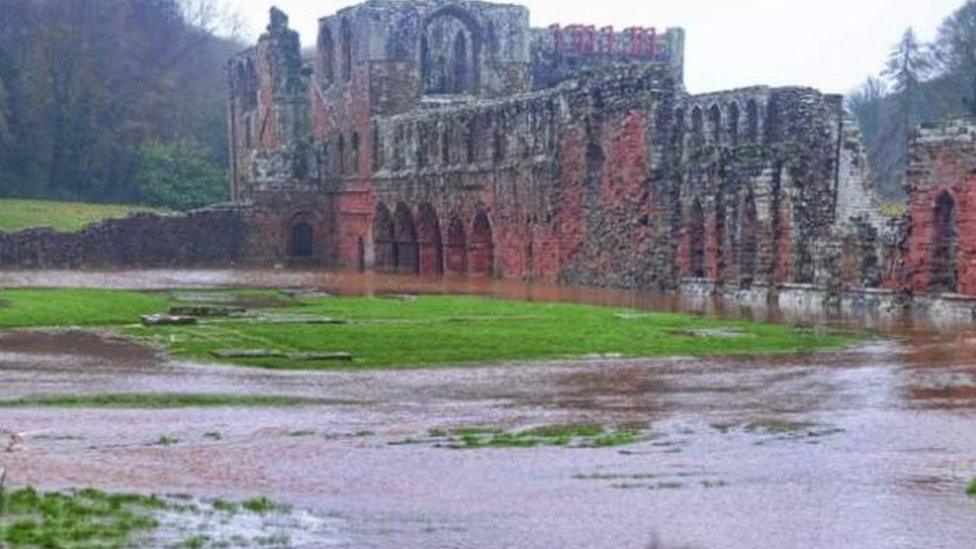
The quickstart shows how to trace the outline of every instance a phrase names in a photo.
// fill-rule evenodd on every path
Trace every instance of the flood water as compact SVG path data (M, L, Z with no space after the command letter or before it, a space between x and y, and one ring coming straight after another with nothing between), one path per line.
M327 518L330 527L309 546L389 547L976 547L976 500L966 497L966 485L976 474L976 329L939 327L892 318L832 317L808 312L755 309L637 293L482 280L423 281L407 278L311 272L159 272L129 273L0 273L0 286L124 287L148 289L250 285L317 289L342 294L401 292L478 293L513 299L568 300L666 310L686 310L870 330L864 344L839 352L768 357L567 361L538 364L345 373L279 372L174 361L151 349L100 332L0 332L0 399L39 394L154 392L274 394L328 398L332 404L290 409L133 410L50 410L0 409L0 455L11 483L55 488L93 485L109 489L238 498L265 495ZM553 448L453 450L425 443L399 444L432 430L475 425L514 429L560 423L639 426L655 436L636 445L602 449ZM153 443L164 435L180 441L167 447Z

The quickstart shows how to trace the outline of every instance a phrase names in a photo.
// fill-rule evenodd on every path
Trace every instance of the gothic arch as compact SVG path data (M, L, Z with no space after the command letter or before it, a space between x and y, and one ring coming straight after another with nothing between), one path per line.
M373 217L372 233L374 256L374 268L379 271L394 271L397 265L393 222L389 210L384 204L380 203L376 206Z
M728 132L730 144L734 146L738 144L740 128L740 109L738 103L733 101L734 102L729 103L727 108L728 112L727 119L728 117Z
M691 205L686 222L686 244L688 256L688 260L687 275L694 278L705 278L705 229L703 208L700 200L696 198Z
M760 120L759 119L759 107L757 103L754 99L750 99L747 103L746 110L746 140L751 143L757 142L759 137Z
M407 205L401 202L397 204L394 216L394 239L395 243L394 252L397 270L402 273L415 274L419 272L419 248L416 228L412 213Z
M752 283L755 277L758 248L758 215L753 191L749 187L744 196L741 208L741 220L739 228L739 255L738 259L740 280L747 285Z
M353 36L349 20L344 18L341 22L340 26L341 58L341 65L342 79L348 83L351 79L352 75L353 55Z
M703 115L702 110L699 106L695 106L692 110L691 115L691 135L694 145L696 146L701 144L704 133L703 124Z
M709 138L712 143L717 145L721 143L722 131L722 114L720 108L716 103L709 108L709 127L710 133Z
M672 129L672 147L675 153L679 155L683 154L684 141L686 130L685 110L679 108L675 111Z
M327 24L323 24L320 29L318 41L318 49L319 67L321 83L326 87L330 86L333 82L335 74L335 46L331 31Z
M444 270L443 251L440 225L435 208L430 203L424 203L419 206L416 230L419 250L418 264L420 274L424 275L437 276L443 274Z
M937 198L934 209L933 238L930 257L931 281L930 289L935 292L941 292L954 293L958 291L958 233L957 210L955 200L948 191L944 191Z
M301 218L291 225L289 240L289 255L291 258L302 259L312 258L315 254L314 230L310 222Z
M482 32L477 21L468 11L457 5L448 5L436 11L425 20L421 40L421 68L422 86L425 94L475 94L480 84L480 60L483 41Z
M460 217L456 216L451 219L447 232L446 261L446 269L448 273L462 274L467 272L467 247L465 226L463 221Z
M491 224L488 216L484 210L478 212L473 222L470 241L468 249L468 258L470 273L478 275L491 276L493 272L494 258L493 237Z

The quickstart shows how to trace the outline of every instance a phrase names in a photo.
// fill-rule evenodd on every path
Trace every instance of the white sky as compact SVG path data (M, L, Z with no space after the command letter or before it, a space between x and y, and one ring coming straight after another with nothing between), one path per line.
M808 85L830 92L846 92L882 68L888 52L907 27L914 26L922 40L932 39L941 20L963 4L962 0L515 0L529 8L532 26L580 23L615 26L618 30L629 26L684 27L686 31L686 84L690 92L697 93L759 84L778 85ZM349 0L240 0L237 4L245 16L254 39L266 25L268 9L274 4L289 14L292 27L300 32L303 46L314 44L318 18L359 2Z

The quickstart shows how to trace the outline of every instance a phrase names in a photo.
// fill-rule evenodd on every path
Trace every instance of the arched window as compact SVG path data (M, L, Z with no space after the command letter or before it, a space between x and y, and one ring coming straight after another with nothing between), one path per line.
M451 5L437 11L424 25L420 43L421 55L421 74L423 91L427 94L455 94L472 93L477 89L479 53L483 42L480 27L476 19L464 9L455 5Z
M956 215L956 206L953 197L947 192L943 192L937 199L934 211L934 232L931 255L931 291L954 293L958 291L958 229Z
M709 115L710 127L710 138L712 143L717 144L721 144L722 124L722 117L721 110L718 105L713 105L710 109Z
M308 258L313 257L314 253L313 230L310 224L304 221L299 221L292 226L291 233L291 257L296 258Z
M353 59L352 51L353 45L353 37L350 25L348 19L343 19L341 23L341 41L342 63L342 79L347 82L351 80Z
M688 261L688 273L691 277L698 278L705 278L705 237L704 214L701 202L696 198L690 209L686 229L687 233Z
M470 246L468 249L468 259L471 273L479 275L490 276L493 274L494 255L493 254L493 241L492 230L489 218L485 212L481 210L475 218L472 229Z
M374 172L382 169L384 165L384 154L382 138L378 124L374 123L372 127L372 136L373 140L372 151L372 165Z
M469 65L467 41L463 32L459 31L456 36L454 43L453 62L453 79L451 92L455 93L463 93L468 91L468 67Z
M351 173L355 174L359 173L360 138L358 133L354 132L351 139L351 159L350 163Z
M493 156L495 163L500 163L505 160L507 145L507 141L505 135L500 127L496 127L493 136Z
M418 256L419 271L421 275L436 276L441 275L444 271L443 250L440 226L436 211L430 203L420 204L416 226L419 258Z
M728 127L729 139L732 146L737 145L739 137L740 112L738 104L734 102L729 104L728 109Z
M446 264L446 270L450 273L462 274L467 272L467 252L466 233L463 221L459 217L455 217L451 220L448 230L445 262Z
M321 81L326 87L333 84L335 59L334 43L330 29L325 24L320 29L318 45L319 66Z
M415 274L419 272L419 249L416 229L412 212L406 204L398 203L394 215L394 238L395 242L394 255L398 272Z
M390 271L395 270L396 266L395 248L394 225L389 210L384 204L380 203L376 207L374 212L372 232L374 261L374 266L377 271Z
M685 117L685 113L683 109L677 109L674 114L674 118L672 128L672 149L676 154L681 155L683 151L685 132L685 126L686 122Z
M750 188L746 194L742 206L739 242L739 273L741 282L746 285L751 284L755 277L758 248L758 217L754 194Z
M345 175L346 161L345 157L346 153L345 146L345 139L343 135L339 135L338 139L337 152L337 163L338 161L337 172L339 176Z
M691 130L693 143L697 146L701 144L703 136L703 114L701 108L696 106L692 111L691 118Z
M759 110L757 102L755 100L751 100L747 103L746 114L747 119L746 130L746 139L750 142L755 142L758 140L759 130Z

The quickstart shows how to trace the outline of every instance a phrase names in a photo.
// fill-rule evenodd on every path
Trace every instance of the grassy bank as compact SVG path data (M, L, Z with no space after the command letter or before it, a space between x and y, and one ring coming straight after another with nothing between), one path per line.
M126 217L132 213L140 211L148 211L148 209L135 206L95 204L38 200L10 199L0 199L0 231L12 232L30 228L45 226L61 231L76 231L92 223L105 219Z
M135 325L140 314L160 312L188 295L146 292L74 290L0 290L0 327L80 326L119 325L120 332L161 345L179 357L269 368L294 369L332 369L374 367L405 367L607 356L619 357L710 356L798 351L840 347L853 341L848 335L818 333L777 324L709 319L683 314L658 313L574 304L501 301L475 297L440 296L355 298L316 297L291 301L292 307L281 307L290 300L275 292L230 292L210 297L222 303L232 299L270 300L276 308L260 310L241 317L207 319L194 326L146 327ZM328 354L351 355L351 361L337 360Z

